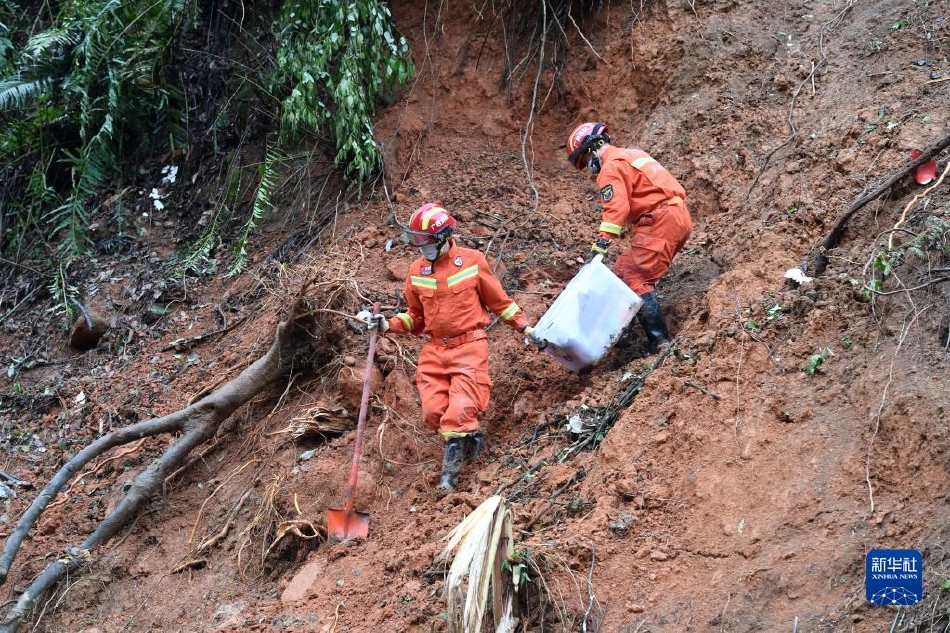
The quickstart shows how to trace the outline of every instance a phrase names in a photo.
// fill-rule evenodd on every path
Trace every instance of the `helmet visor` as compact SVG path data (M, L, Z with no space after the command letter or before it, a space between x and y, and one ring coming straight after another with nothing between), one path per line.
M438 243L438 241L434 236L426 232L414 231L407 228L403 230L409 244L414 247L419 247Z

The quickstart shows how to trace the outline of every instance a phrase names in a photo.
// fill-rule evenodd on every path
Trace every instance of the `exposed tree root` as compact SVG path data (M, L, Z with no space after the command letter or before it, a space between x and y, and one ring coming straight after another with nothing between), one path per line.
M179 469L194 449L213 437L223 421L272 382L285 375L291 370L298 347L297 342L308 336L298 322L301 307L299 298L291 312L291 320L278 324L274 341L268 352L237 376L197 402L167 416L142 422L116 430L96 440L66 463L32 503L8 538L0 562L0 584L5 582L16 554L31 529L50 502L78 471L90 461L110 449L146 437L167 433L180 433L165 452L137 476L121 502L80 546L67 548L67 552L46 568L22 594L0 624L0 632L14 631L33 610L39 600L67 574L71 574L91 559L93 550L108 541L137 514L162 487L164 481Z

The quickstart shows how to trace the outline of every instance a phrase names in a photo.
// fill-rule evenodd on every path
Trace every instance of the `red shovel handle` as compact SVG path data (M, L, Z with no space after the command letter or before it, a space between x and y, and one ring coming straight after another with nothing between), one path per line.
M355 490L357 483L359 467L368 408L373 365L378 335L378 327L371 330L369 341L369 350L367 356L363 387L352 466L348 486L346 492L344 510L348 518L353 511ZM379 314L380 302L375 302L373 311L374 315Z

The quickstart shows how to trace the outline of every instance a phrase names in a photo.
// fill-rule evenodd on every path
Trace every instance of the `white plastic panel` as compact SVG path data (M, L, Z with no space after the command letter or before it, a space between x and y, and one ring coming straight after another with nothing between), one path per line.
M538 322L535 331L537 337L548 342L545 350L572 371L577 372L598 362L614 344L640 308L642 300L596 257L579 271Z

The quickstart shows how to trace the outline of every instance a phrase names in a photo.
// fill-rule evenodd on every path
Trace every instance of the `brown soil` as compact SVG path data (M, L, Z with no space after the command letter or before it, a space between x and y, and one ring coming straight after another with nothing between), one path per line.
M154 501L119 544L108 546L46 606L38 630L200 630L427 631L444 629L442 578L434 559L447 532L486 497L506 485L522 529L581 469L587 473L516 539L541 566L553 601L532 589L528 630L658 631L844 630L880 632L900 617L901 630L946 612L938 587L950 565L941 546L948 528L946 286L862 302L851 280L865 281L868 263L919 187L903 184L855 217L826 274L799 289L790 289L782 274L805 260L849 200L905 163L911 151L945 135L950 117L949 82L927 83L932 72L948 73L948 4L806 2L799 4L718 0L702 3L613 5L579 22L597 54L564 24L572 43L559 84L543 74L525 156L521 147L537 67L535 61L511 92L499 89L506 49L488 6L394 2L394 15L413 46L419 78L380 117L377 132L387 158L388 194L401 221L423 201L438 200L458 215L462 234L489 250L507 288L532 319L538 318L579 266L599 219L591 177L567 169L562 142L573 125L584 120L608 120L615 144L645 148L686 185L695 229L661 286L662 302L679 343L595 450L558 463L558 452L573 441L562 425L583 406L602 407L653 360L640 341L614 351L591 376L575 377L501 325L491 327L493 403L484 418L491 451L463 473L460 493L435 497L441 443L421 426L411 363L422 343L402 337L383 342L357 499L372 520L370 539L345 545L287 537L271 551L255 517L275 489L272 518L322 520L342 500L354 436L290 443L281 431L317 404L357 408L366 340L339 321L335 351L323 372L297 376L240 411L238 432L220 441ZM41 486L54 471L63 449L123 423L179 409L194 394L263 354L305 266L285 274L262 256L250 275L181 287L128 276L133 256L97 263L95 308L104 315L136 301L175 307L164 316L140 311L127 346L113 329L97 350L78 355L38 304L32 321L11 319L3 335L11 358L28 344L54 364L34 367L3 387L18 414L3 418L10 445L2 470ZM386 196L378 195L342 213L307 266L356 281L361 295L395 305L411 251L399 242ZM115 502L123 484L164 446L157 439L74 483L62 504L47 512L13 568L7 588L23 587L65 544L77 545ZM927 609L901 613L865 604L864 553L878 547L923 549L927 574ZM197 542L219 530L239 503L230 535L188 572L171 573ZM908 227L948 212L946 184L912 213ZM169 342L220 329L223 315L238 327L179 353ZM5 502L3 530L8 530L36 492L26 490ZM810 357L826 345L834 351L813 375L805 371ZM789 137L789 112L798 133L763 166L765 156ZM543 458L550 462L527 480L521 474ZM913 269L903 267L908 287L920 284Z

